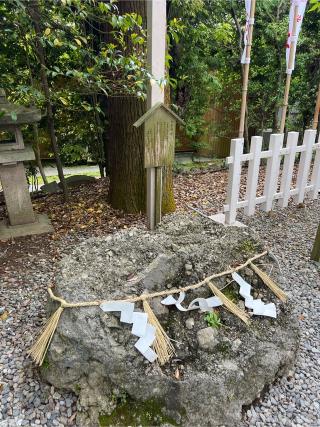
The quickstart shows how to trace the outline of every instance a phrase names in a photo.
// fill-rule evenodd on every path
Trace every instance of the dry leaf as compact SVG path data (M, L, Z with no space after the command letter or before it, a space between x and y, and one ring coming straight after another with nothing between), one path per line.
M9 313L8 311L4 311L0 316L0 320L5 321L6 321L7 317L8 319Z

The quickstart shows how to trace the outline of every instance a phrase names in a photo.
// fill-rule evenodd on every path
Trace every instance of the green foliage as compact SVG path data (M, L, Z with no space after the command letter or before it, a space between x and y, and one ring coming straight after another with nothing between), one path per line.
M141 46L145 44L145 33L141 16L133 13L120 16L115 3L92 0L39 0L41 36L41 43L45 52L46 70L49 83L50 95L53 105L58 142L64 158L67 162L81 161L87 152L94 161L104 162L103 141L104 118L100 104L108 96L124 95L145 97L146 83L150 76L145 67L145 58ZM40 68L36 50L36 34L29 10L30 3L17 0L8 0L0 3L0 31L5 36L0 38L0 61L1 87L5 88L12 100L27 105L35 105L45 113L45 101L39 72ZM130 38L133 47L128 53L128 42ZM46 129L46 119L41 122L41 129Z
M309 12L316 11L316 12L320 12L320 0L310 0L311 9L310 7Z
M206 323L207 321L207 325L213 328L220 328L222 325L219 313L215 311L210 312L206 313L205 318Z
M210 135L230 138L230 134L235 132L235 125L239 118L241 95L241 70L240 57L244 46L240 43L245 22L245 10L243 1L231 0L227 2L223 0L190 0L186 3L181 0L172 0L171 15L179 17L184 27L178 43L174 44L170 52L174 59L169 73L179 82L173 92L173 99L185 121L187 133L196 141L201 140L201 136L208 131ZM248 98L248 127L251 134L256 133L266 128L277 129L279 112L282 102L285 83L285 45L288 28L289 2L276 0L257 1L251 58ZM317 13L306 13L304 19L298 43L295 68L292 78L287 125L288 129L302 130L310 124L314 107L317 86L320 79L320 47L319 43L320 21ZM221 121L208 126L204 118L205 113L213 106L223 112ZM311 0L309 11L320 9L320 0Z

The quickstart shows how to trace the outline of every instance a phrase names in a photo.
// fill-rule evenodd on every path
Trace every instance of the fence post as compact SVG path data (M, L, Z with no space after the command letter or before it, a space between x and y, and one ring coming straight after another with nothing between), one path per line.
M289 132L288 134L286 147L289 149L289 153L285 155L282 173L280 190L283 194L282 195L282 199L279 200L279 206L283 208L287 207L290 195L291 185L293 173L295 159L298 140L299 136L299 132Z
M227 193L227 203L229 206L229 211L225 213L225 223L229 225L233 224L235 222L237 210L237 204L239 196L240 183L241 175L241 155L243 154L243 150L244 138L231 139L230 155L233 159L232 163L229 166L228 188Z
M260 136L252 136L251 142L250 153L252 153L253 157L249 162L247 178L246 195L246 200L248 200L248 204L245 208L245 214L250 216L254 214L255 210L256 200L256 195L258 182L260 163L260 158L263 138Z
M306 147L305 151L301 153L298 172L297 180L297 184L298 194L294 197L295 203L302 203L304 199L305 189L307 185L309 173L310 166L312 158L312 153L316 135L316 130L309 129L305 131L303 143Z
M284 134L272 134L270 138L270 143L269 148L272 152L272 156L268 159L267 164L265 180L264 189L264 196L266 197L266 201L262 205L262 209L267 212L271 210L273 205L274 196L276 192L278 185L278 180L280 164L281 157L280 156L280 151L283 144Z

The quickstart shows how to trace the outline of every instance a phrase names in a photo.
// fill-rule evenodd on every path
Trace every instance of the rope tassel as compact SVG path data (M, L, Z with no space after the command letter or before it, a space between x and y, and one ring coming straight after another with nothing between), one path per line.
M244 311L238 307L223 294L212 282L208 281L207 283L209 287L213 293L215 295L220 299L225 307L232 313L239 318L248 325L250 323L248 314Z
M39 337L28 352L28 353L37 365L41 366L43 362L52 339L57 327L59 320L64 308L60 306L53 314L46 323L43 328Z
M143 307L145 312L148 316L149 323L153 325L156 329L156 337L153 346L156 353L157 353L160 365L162 365L169 361L175 354L175 349L168 336L161 325L149 304L147 300L143 300Z
M287 300L287 296L283 290L272 280L270 276L269 276L263 271L254 264L250 262L250 267L260 278L265 284L281 301L286 302Z

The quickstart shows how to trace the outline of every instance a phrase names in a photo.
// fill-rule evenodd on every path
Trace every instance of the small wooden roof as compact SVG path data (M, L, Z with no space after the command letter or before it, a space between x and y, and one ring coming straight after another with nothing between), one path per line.
M16 105L9 102L6 98L6 94L4 90L0 88L0 126L3 127L7 125L18 125L36 122L41 119L41 111L34 107L29 108L22 106Z
M148 119L159 109L161 108L161 109L165 110L165 112L172 116L176 121L182 124L184 124L183 120L169 108L162 103L163 102L158 102L152 107L141 117L133 124L133 126L138 127L140 126Z

